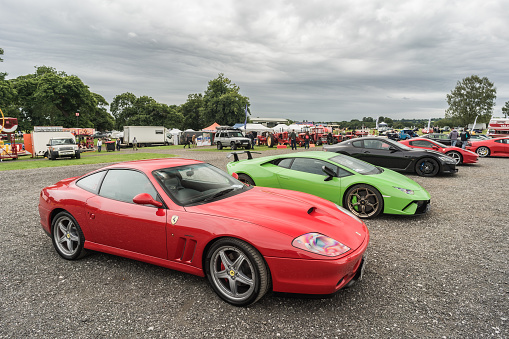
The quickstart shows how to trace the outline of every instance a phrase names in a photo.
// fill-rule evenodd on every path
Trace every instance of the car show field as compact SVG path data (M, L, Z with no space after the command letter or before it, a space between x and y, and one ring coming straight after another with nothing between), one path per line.
M509 336L509 284L509 248L508 243L509 175L507 158L488 157L479 159L478 163L461 166L456 174L424 177L413 174L404 174L429 191L432 206L427 214L415 216L382 215L365 221L370 233L366 264L362 281L327 298L314 298L304 295L269 293L252 306L241 308L229 305L216 296L205 278L108 254L94 252L79 260L72 262L62 259L56 252L40 224L38 210L39 195L42 188L69 177L80 176L105 165L99 164L7 171L0 171L3 185L0 207L0 261L2 269L0 276L0 337L161 337L178 338L215 337L295 338L310 337L338 338L349 337L365 338L376 337L504 338ZM180 157L208 162L222 170L226 170L228 151L172 150L156 150L162 157L170 153ZM263 152L262 156L291 153L291 149L276 149ZM283 200L279 202L280 206L291 203Z

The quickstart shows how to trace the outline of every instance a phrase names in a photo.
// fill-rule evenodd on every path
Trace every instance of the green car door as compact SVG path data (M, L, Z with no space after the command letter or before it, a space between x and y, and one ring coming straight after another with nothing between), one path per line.
M310 158L297 158L288 158L288 168L284 168L276 173L277 178L281 188L309 193L342 205L341 199L342 195L341 182L341 178L335 177L330 180L324 181L328 176L322 171L322 166L328 166L334 173L338 174L339 168L338 166L322 160Z

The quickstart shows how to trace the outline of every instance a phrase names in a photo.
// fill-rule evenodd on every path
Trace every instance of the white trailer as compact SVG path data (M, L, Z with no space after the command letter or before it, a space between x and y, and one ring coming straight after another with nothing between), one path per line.
M45 156L48 150L48 143L51 138L71 138L75 141L75 136L71 132L57 131L32 131L29 138L25 138L25 148L28 152L32 153L32 157Z
M124 126L123 139L123 144L130 147L132 145L134 138L136 138L138 146L165 145L168 145L171 139L171 135L165 127L161 126Z

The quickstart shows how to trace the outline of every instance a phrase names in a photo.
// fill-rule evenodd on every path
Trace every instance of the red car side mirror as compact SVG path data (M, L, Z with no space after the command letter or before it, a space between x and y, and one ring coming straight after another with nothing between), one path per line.
M137 204L146 205L152 205L158 208L160 208L164 205L161 202L154 200L150 194L146 193L140 193L133 198L133 202Z

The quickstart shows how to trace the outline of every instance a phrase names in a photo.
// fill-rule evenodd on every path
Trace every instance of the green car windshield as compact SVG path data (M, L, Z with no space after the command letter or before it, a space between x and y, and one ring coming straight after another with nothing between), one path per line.
M371 164L355 158L347 156L342 155L338 155L329 159L329 160L347 168L357 173L367 175L378 174L383 172L383 170Z

